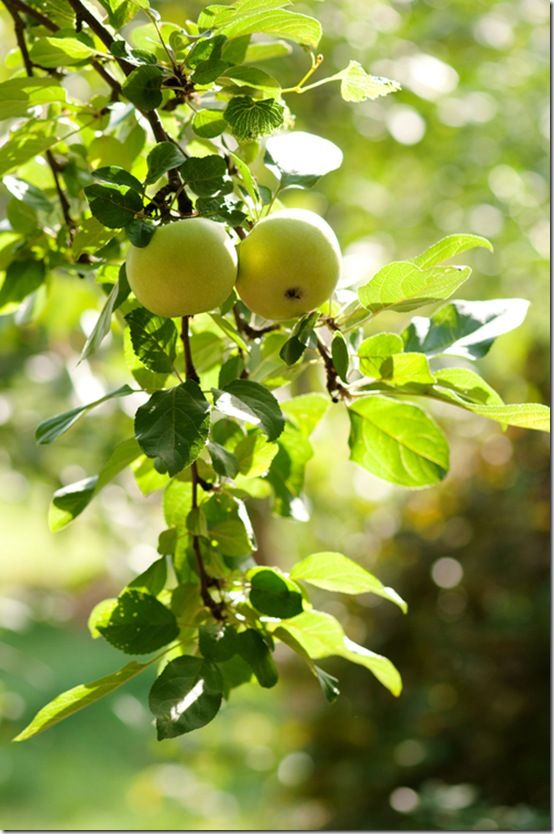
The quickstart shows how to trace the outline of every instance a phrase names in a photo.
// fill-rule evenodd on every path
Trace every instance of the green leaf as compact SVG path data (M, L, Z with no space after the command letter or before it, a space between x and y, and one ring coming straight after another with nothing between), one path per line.
M223 35L218 36L209 38L204 38L196 42L189 51L186 61L188 66L193 68L212 59L220 59L222 48L228 39Z
M426 270L420 269L415 263L398 261L383 267L368 284L360 288L358 294L360 303L373 314L389 309L402 312L410 311L424 305L447 299L471 274L470 267L436 267Z
M270 95L278 96L281 88L277 80L266 72L255 67L245 66L236 66L226 69L219 77L218 82L220 85L231 84L238 87L245 87L260 90Z
M215 390L214 406L222 413L228 416L237 418L255 426L260 426L265 433L269 441L273 441L282 433L284 426L284 419L278 402L273 395L261 384L248 380L239 379L233 381L226 386L225 390Z
M249 478L256 478L267 474L272 461L278 451L278 444L267 442L266 438L256 431L251 432L238 443L234 450L234 457L238 466L238 471L242 475Z
M76 260L84 253L90 254L94 254L112 240L114 236L114 232L104 227L96 218L91 216L83 219L73 240L72 246L72 250Z
M132 661L127 664L119 671L85 684L78 685L60 694L39 711L28 725L12 740L20 742L38 734L51 727L82 709L96 702L139 674L149 666L153 660L143 663Z
M360 102L369 99L373 100L397 91L401 89L400 84L393 80L379 76L369 75L358 61L351 60L346 68L341 71L334 77L341 80L340 90L342 98L349 102Z
M49 510L48 519L49 529L53 532L57 532L62 529L82 513L91 501L95 494L98 481L98 476L92 476L60 488L54 493Z
M413 259L414 263L421 268L428 268L448 260L457 255L469 250L480 247L493 252L493 245L485 238L477 235L469 234L453 234L445 237L430 247L417 257Z
M84 510L99 491L140 455L140 449L134 438L130 438L121 442L116 446L97 476L90 477L61 488L54 493L49 509L48 521L51 532L57 532L65 527L70 523Z
M406 350L418 351L432 356L439 354L455 355L471 359L480 358L487 354L497 337L518 327L524 320L530 303L522 299L515 298L486 301L455 301L443 307L429 318L415 317L402 334Z
M297 396L288 400L282 404L282 409L287 418L305 437L309 437L312 433L329 408L330 404L329 398L323 394L319 393L310 393Z
M473 370L465 368L444 368L435 372L436 390L448 389L442 393L447 397L453 394L472 404L485 405L504 405L503 401L495 390Z
M243 502L229 495L216 493L203 503L202 508L207 525L207 535L213 545L222 555L234 558L243 558L249 555L255 547L255 538L250 520Z
M127 588L134 589L157 597L165 587L167 579L167 566L165 557L156 560L144 571L134 579L128 583Z
M0 309L9 304L18 304L29 295L37 290L44 282L46 275L46 270L44 262L31 258L23 260L14 260L7 268L4 281L0 289Z
M110 331L112 314L129 293L129 287L124 271L114 285L107 298L100 314L93 329L87 339L84 346L79 360L80 362L86 359L96 351L105 337Z
M197 86L208 85L212 84L230 66L229 62L217 59L211 59L198 64L191 77L191 82Z
M199 657L181 656L169 662L151 688L149 699L150 708L156 719L158 740L175 737L202 727L211 721L220 709L223 689L223 680L216 665Z
M351 425L349 440L350 458L371 473L385 480L407 487L417 488L437 483L446 476L449 465L448 444L442 432L433 420L418 406L379 396L370 396L354 402L348 409Z
M53 205L42 189L23 179L11 175L7 175L2 180L3 184L9 192L16 200L20 201L38 211L43 211L48 213L52 211ZM13 79L16 80L24 80L22 79ZM0 109L2 104L0 101Z
M174 614L157 600L155 596L134 589L126 590L120 595L114 608L107 612L102 622L97 623L97 630L113 646L129 654L146 654L165 646L178 636L179 628Z
M366 338L360 345L358 349L358 354L360 361L360 370L367 376L373 378L380 378L382 374L382 368L384 363L387 359L395 354L400 353L404 350L404 342L399 334L384 332Z
M251 587L249 595L249 599L254 608L263 614L284 619L293 617L301 612L303 607L301 590L296 583L287 578L275 569L267 568L261 568L247 574L251 577Z
M37 442L42 445L51 443L68 430L81 417L91 409L111 399L126 396L135 392L128 385L124 385L119 388L92 402L55 416L48 419L40 423L35 432L35 438Z
M11 132L8 139L0 148L0 177L13 170L18 169L30 160L42 154L60 140L56 134L57 123L49 119L41 121L28 120L17 129Z
M260 685L265 688L272 688L278 681L278 673L269 648L262 635L254 629L249 629L238 634L237 639L237 648L240 655L252 669L257 680Z
M339 376L344 382L348 382L349 357L347 344L342 333L336 331L331 344L331 353L333 364Z
M227 126L227 124L223 116L223 111L219 110L203 109L195 114L192 123L192 128L194 133L203 138L213 138L223 133Z
M368 669L393 695L397 696L401 693L402 684L400 676L393 664L386 658L367 649L355 643L345 636L341 626L335 618L328 614L320 611L313 610L304 612L293 619L281 624L280 628L290 634L303 648L312 660L335 655L343 657Z
M265 60L270 60L276 58L285 57L291 54L292 50L289 44L284 41L273 41L271 42L258 42L250 43L247 48L244 56L243 63L258 63Z
M176 355L177 331L175 325L171 319L156 316L143 308L136 308L126 315L125 319L129 325L132 344L135 353L143 365L154 372L169 373L173 370Z
M156 109L162 102L163 98L161 88L163 77L163 71L159 66L143 65L131 72L122 86L122 91L126 98L140 110L148 111Z
M386 381L389 385L402 386L410 384L423 385L428 385L433 384L435 378L431 372L426 356L420 353L399 353L385 359L381 367L381 378Z
M164 174L168 171L178 167L185 162L185 156L178 146L171 142L160 142L149 153L147 159L148 172L145 183L154 183Z
M307 511L300 497L303 489L306 463L313 457L313 449L306 436L302 431L287 423L278 441L279 450L271 463L267 478L275 493L275 511L281 515L293 517L298 520L306 521L308 517Z
M211 195L221 190L224 186L227 173L227 167L224 159L217 155L210 155L203 157L191 157L187 159L181 167L181 172L186 182L195 193L200 196L206 196Z
M237 654L237 633L235 627L229 624L215 624L201 625L199 629L199 648L202 655L208 660L220 662L228 660Z
M156 459L157 468L161 467L160 471L167 471L169 475L174 475L193 462L205 446L208 437L210 405L195 382L189 380L168 390L157 391L150 397L149 401L138 409L135 418L135 431L137 440L147 456Z
M207 446L212 462L213 467L216 473L223 477L235 478L239 470L239 464L237 459L234 454L228 451L225 447L218 443L208 442Z
M437 384L430 394L437 398L461 407L478 415L507 425L547 432L550 432L550 409L543 404L535 403L503 404L496 392L476 374L468 369L456 368L448 368L436 372Z
M209 313L211 318L220 330L232 340L239 348L247 353L249 352L249 347L238 332L225 317L214 313Z
M260 136L271 133L284 122L284 108L272 98L260 100L255 100L248 96L236 96L231 99L224 112L224 116L234 135L240 140L253 140Z
M407 610L407 604L392 588L386 587L372 574L358 564L342 554L335 552L318 552L306 557L294 565L290 574L292 579L306 582L322 589L344 593L353 594L370 592L389 600L399 606L405 614Z
M125 233L133 245L139 248L144 248L149 244L156 231L157 227L149 221L141 219L134 219L125 225Z
M293 185L298 185L307 187L312 185L322 176L339 168L343 160L343 154L340 148L332 142L317 135L301 131L292 131L268 138L266 146L266 162L272 170L276 169L283 188Z
M64 102L66 98L66 92L64 88L50 77L44 78L34 77L30 78L24 77L17 77L0 83L0 120L16 118L25 116L29 108L37 105L48 104L52 102Z
M111 185L93 184L84 188L89 203L91 212L103 225L109 228L120 228L125 226L133 220L136 214L142 210L142 199L138 192L126 185L111 184Z
M135 190L140 193L143 189L141 182L126 170L120 166L113 165L109 165L98 168L91 173L95 179L113 184L127 186Z
M180 532L186 532L186 527L185 520L192 506L192 486L190 481L187 482L174 479L167 486L164 495L163 507L165 520L169 528L175 528Z
M51 68L75 65L90 58L96 54L96 50L82 41L75 37L56 34L39 38L33 43L29 52L29 56L32 62L41 66Z
M316 49L321 38L322 33L320 23L314 18L294 12L278 8L264 8L259 10L252 8L250 12L244 7L216 28L219 32L224 34L230 39L257 33L270 35L278 38L282 38ZM238 8L239 4L234 7Z

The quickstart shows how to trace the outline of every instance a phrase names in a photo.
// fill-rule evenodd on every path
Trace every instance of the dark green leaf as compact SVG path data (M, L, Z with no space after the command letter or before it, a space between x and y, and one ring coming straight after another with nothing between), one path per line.
M196 383L190 380L168 390L155 392L146 404L138 409L135 419L135 431L137 439L147 456L155 459L169 475L174 475L193 462L198 456L206 444L209 427L209 404Z
M271 133L283 123L284 117L284 108L272 98L261 100L255 100L248 96L236 96L231 99L224 113L225 119L230 126L233 133L239 140L254 140L259 136Z
M204 38L196 42L190 50L186 59L187 65L193 68L204 62L214 59L220 58L223 45L227 40L226 36L221 35L209 38Z
M180 170L186 182L197 195L202 196L206 196L211 195L219 191L224 187L227 170L225 160L221 157L217 155L209 155L204 157L191 157L185 161Z
M159 142L150 152L147 157L148 173L145 183L151 183L156 182L160 177L168 171L178 167L183 164L185 160L185 156L178 146L172 142Z
M251 577L251 587L249 598L252 605L263 614L284 619L293 617L302 611L302 595L301 590L295 583L273 569L263 568L256 571Z
M527 313L529 301L515 298L486 301L454 301L443 307L430 318L415 317L402 334L406 351L419 351L428 355L445 354L461 356L470 359L476 359L485 356L497 337L514 329L522 323Z
M233 625L225 624L211 624L209 625L201 625L199 629L199 648L202 655L207 659L213 661L227 661L237 653L237 632Z
M280 358L289 366L294 365L302 356L307 348L308 347L295 336L291 336L283 345L280 350L279 353Z
M96 702L136 676L150 665L152 661L141 663L132 660L119 671L85 684L78 685L60 694L38 712L26 728L19 733L13 740L18 741L23 741L51 727L82 709Z
M129 654L146 654L165 646L178 636L179 628L174 614L157 600L155 596L136 590L126 590L120 595L112 611L108 610L102 622L97 623L97 629L108 642L117 648Z
M342 333L336 332L333 338L331 346L331 351L333 364L339 376L344 382L348 382L349 357L347 344Z
M149 699L150 708L156 719L158 739L172 738L199 728L207 724L215 717L221 705L223 685L222 677L216 665L199 657L183 656L169 662L151 688Z
M192 83L196 85L206 85L210 84L220 77L220 75L232 65L229 62L217 59L212 59L199 63L191 77Z
M83 348L79 361L83 361L95 352L105 337L110 331L112 314L117 307L123 294L128 295L129 291L128 283L125 274L123 273L113 287L106 300L103 308L92 331L88 337Z
M142 199L138 192L126 185L106 185L95 184L87 186L84 190L88 200L92 214L104 225L109 228L121 228L131 222L136 214L142 210Z
M170 373L173 369L176 355L177 331L175 325L171 319L156 316L143 308L136 308L126 315L125 319L129 325L132 344L135 353L145 367L155 372L162 373Z
M314 664L313 668L316 674L317 678L325 697L328 702L333 703L337 699L340 694L340 691L338 687L339 680Z
M272 394L261 384L248 380L237 379L227 385L224 391L216 390L214 404L217 409L228 416L235 417L253 425L259 425L267 436L268 440L274 440L282 433L284 426L284 419L278 402Z
M230 452L223 446L217 443L212 442L208 442L207 446L212 462L213 467L216 473L223 477L235 478L238 473L239 466L236 458L234 454Z
M252 677L252 668L239 655L235 655L230 660L221 662L218 664L223 680L223 695L228 700L231 690L235 688L251 681Z
M141 183L137 178L132 175L125 169L119 166L110 165L99 168L92 172L93 177L101 181L119 185L126 186L140 193L144 189Z
M140 219L134 219L125 226L126 235L133 245L139 248L144 248L149 244L156 231L157 227L152 223L148 221Z
M132 71L122 86L122 90L125 97L141 110L148 111L156 109L162 102L163 98L161 88L163 77L163 70L157 66L147 65L143 65Z
M80 417L93 408L108 400L128 395L134 393L128 385L124 385L114 391L86 405L75 408L41 422L37 428L35 434L36 441L40 444L48 444L56 440L59 436L67 431Z
M349 441L352 459L373 474L383 479L403 486L416 488L435 484L446 476L449 464L448 444L442 432L433 420L418 406L379 396L370 396L352 403L348 408L351 425Z
M237 635L238 653L248 664L252 669L260 685L265 688L270 688L276 685L278 681L278 674L272 656L271 652L266 642L260 633L254 629L249 629Z

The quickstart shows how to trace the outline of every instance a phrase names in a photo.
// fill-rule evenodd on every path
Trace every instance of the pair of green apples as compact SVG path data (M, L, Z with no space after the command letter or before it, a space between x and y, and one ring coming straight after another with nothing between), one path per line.
M142 249L131 245L126 264L129 284L141 304L156 315L171 317L190 315L215 309L225 302L235 285L240 297L253 312L271 320L293 319L318 307L331 296L339 278L341 255L338 242L332 228L316 213L303 209L286 209L267 216L236 247L222 225L211 220L199 217L181 220L159 227L148 245Z

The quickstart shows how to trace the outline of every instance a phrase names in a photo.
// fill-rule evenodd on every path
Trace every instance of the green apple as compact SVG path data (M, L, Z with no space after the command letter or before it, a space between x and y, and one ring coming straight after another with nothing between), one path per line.
M341 261L341 253L337 239L331 227L319 216L311 211L303 209L287 209L273 213L259 222L239 246L239 273L236 288L241 298L252 311L272 320L285 320L300 316L318 307L331 296L339 277Z
M231 293L237 277L237 256L235 247L221 224L205 218L196 217L173 222L159 227L148 245L142 248L130 246L126 262L127 275L130 287L141 304L156 315L171 317L190 315L211 310L221 305Z

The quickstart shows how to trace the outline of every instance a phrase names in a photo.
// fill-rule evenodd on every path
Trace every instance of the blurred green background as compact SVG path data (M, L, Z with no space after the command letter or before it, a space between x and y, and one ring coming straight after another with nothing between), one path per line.
M311 523L271 520L263 504L255 508L262 559L284 565L316 549L339 549L363 563L410 602L407 618L386 602L363 597L353 602L321 593L320 606L340 616L352 638L388 655L402 671L406 690L396 701L360 668L335 660L325 666L341 678L343 695L334 706L326 704L308 672L289 654L282 654L280 686L270 692L243 687L212 726L180 739L157 744L145 706L149 680L141 676L110 698L22 746L8 742L40 706L60 690L118 668L118 652L87 637L86 620L91 607L152 561L161 520L158 496L143 498L129 476L106 488L77 524L55 537L48 532L45 513L53 489L95 472L116 438L128 434L130 399L103 408L52 447L36 448L32 434L38 421L102 391L106 381L123 378L117 333L90 364L76 365L82 343L95 320L100 301L92 283L59 277L37 323L18 325L14 317L0 318L0 523L1 529L0 680L0 823L3 828L119 829L549 829L549 687L548 444L543 434L501 428L445 407L434 412L452 438L453 470L441 488L410 494L378 481L345 460L346 425L332 412L320 427L308 476ZM305 3L324 22L325 69L339 69L353 57L373 72L400 80L404 90L380 101L348 106L331 86L291 100L298 126L336 141L345 151L345 164L307 195L291 192L286 202L306 204L326 215L342 241L347 279L364 280L389 259L411 257L441 236L454 231L480 232L493 240L495 255L480 251L468 256L475 272L463 295L472 298L523 296L533 301L526 325L501 340L482 363L488 379L508 401L548 401L548 4L542 0L396 0ZM163 18L178 21L199 11L199 2L158 2ZM297 53L287 68L274 67L283 81L294 83L304 71L305 57ZM10 49L14 42L4 13L0 40Z

